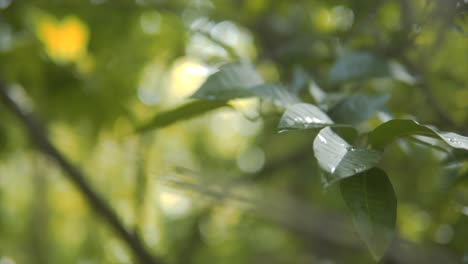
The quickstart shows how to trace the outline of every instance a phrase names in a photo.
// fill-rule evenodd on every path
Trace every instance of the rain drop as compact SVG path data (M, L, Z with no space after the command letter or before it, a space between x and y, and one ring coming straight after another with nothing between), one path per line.
M318 138L319 140L325 144L327 144L327 140L321 135L319 133Z
M460 144L460 143L457 139L449 137L445 138L450 142L454 144Z
M353 171L355 174L359 173L365 170L365 168L361 168L363 167L359 168L354 168Z
M295 117L294 120L296 123L302 123L303 121L304 120L300 117Z
M354 152L358 151L360 149L358 149L354 147L349 147L348 146L347 151Z

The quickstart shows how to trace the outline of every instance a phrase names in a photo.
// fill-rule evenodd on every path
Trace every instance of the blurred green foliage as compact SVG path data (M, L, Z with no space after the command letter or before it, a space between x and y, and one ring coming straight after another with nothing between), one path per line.
M351 0L315 1L257 0L116 0L34 0L0 0L0 79L8 85L9 94L24 108L40 119L53 143L89 176L87 180L108 200L128 229L139 233L148 249L166 263L374 263L352 226L351 217L336 185L322 190L321 171L313 155L313 140L319 131L315 129L276 134L284 104L275 104L275 99L299 97L322 108L334 120L355 125L359 132L365 132L392 118L408 118L468 136L468 5L466 1L446 0L399 0L373 1ZM4 105L0 104L0 264L23 263L135 263L131 251L92 211L82 196L67 180L51 160L36 152L23 127ZM401 140L387 148L378 166L386 170L398 198L397 237L381 263L468 263L468 156L466 152L449 150L439 142L419 137L414 140ZM211 102L204 106L190 97L209 76L227 64L248 61L269 85L253 92L258 98L230 100L228 108L221 102ZM141 133L134 132L141 127L154 129ZM288 92L279 94L276 89L285 86Z

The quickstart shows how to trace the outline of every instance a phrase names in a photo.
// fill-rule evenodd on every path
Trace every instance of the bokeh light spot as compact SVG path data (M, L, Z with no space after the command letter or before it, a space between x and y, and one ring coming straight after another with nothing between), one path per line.
M6 257L1 257L0 260L0 264L14 264L16 263L12 258Z
M41 16L36 25L36 30L38 37L44 45L47 53L49 57L58 62L77 62L86 56L89 34L89 30L82 20L74 16L67 16L64 20L59 21L52 17L48 16Z
M265 161L265 155L263 150L258 147L254 146L253 146L241 152L237 157L237 164L238 166L243 172L252 173L258 172L263 166Z
M184 99L192 94L203 82L206 79L210 72L209 68L206 67L200 63L193 59L187 58L181 58L175 62L172 69L170 90L169 89L168 94L169 100L177 100Z
M0 0L0 9L5 9L9 7L12 2L12 0Z
M144 33L151 35L156 34L160 31L161 23L161 16L158 12L154 11L150 11L148 12L144 12L144 13L140 15L140 25Z
M190 210L191 206L191 200L187 196L175 191L165 187L161 187L159 190L159 201L162 212L169 217L176 218L182 216Z
M435 231L434 238L437 243L442 244L447 244L452 240L454 235L454 231L452 227L450 225L446 224L442 225Z

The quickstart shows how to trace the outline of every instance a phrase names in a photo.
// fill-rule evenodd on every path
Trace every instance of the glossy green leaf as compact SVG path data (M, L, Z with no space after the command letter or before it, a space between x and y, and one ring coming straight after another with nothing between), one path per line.
M273 102L276 105L283 107L296 103L300 101L295 95L291 93L282 86L269 84L264 84L262 79L249 63L235 63L222 66L219 71L211 75L191 97L193 98L215 100L228 100L241 98L256 97Z
M313 105L305 103L298 103L291 106L287 108L285 112L281 118L278 126L278 130L281 131L296 129L301 129L320 128L328 125L332 125L333 121L323 112L317 107Z
M395 193L391 183L388 177L384 171L378 168L372 168L372 169L359 173L340 182L340 188L342 196L344 200L351 212L354 223L359 234L369 249L374 259L378 260L382 258L390 244L394 236L397 211L397 201Z
M332 67L330 71L328 76L328 80L332 83L338 83L357 80L361 80L378 77L383 77L388 76L390 72L387 62L383 59L373 54L365 52L355 52L346 55L338 59L336 63Z
M244 62L227 64L223 66L216 72L208 77L206 81L201 86L192 96L194 98L215 100L213 99L224 100L228 100L236 98L250 97L253 96L252 92L247 89L263 83L263 79L261 77L255 70L251 64Z
M162 128L180 121L192 118L205 113L228 105L225 101L213 100L197 100L182 105L173 109L159 113L154 116L151 121L137 129L138 132L144 132L149 130Z
M382 124L369 133L368 138L370 145L375 148L383 149L384 147L398 138L407 136L420 135L441 139L451 147L468 150L468 137L463 136L450 132L440 132L428 126L422 125L413 120L394 119Z
M384 107L390 96L386 94L380 95L370 95L362 94L358 93L350 96L339 103L332 108L328 113L330 117L338 123L356 125L366 120Z
M313 145L314 153L319 165L325 172L323 179L325 185L329 185L336 181L353 175L369 169L376 166L380 160L382 153L376 150L360 148L352 146L334 132L329 126L321 130L315 139Z

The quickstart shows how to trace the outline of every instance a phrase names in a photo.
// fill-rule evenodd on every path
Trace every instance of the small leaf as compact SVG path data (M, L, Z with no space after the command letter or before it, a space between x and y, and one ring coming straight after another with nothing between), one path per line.
M344 200L351 212L354 223L359 234L367 246L375 260L380 260L385 253L391 242L394 236L397 211L397 201L395 193L391 183L385 172L378 168L372 168L372 169L359 173L340 182L340 188L342 196Z
M252 97L256 97L273 102L275 105L283 107L296 103L300 101L296 96L285 89L285 88L278 85L264 84L262 79L253 68L250 64L244 63L237 63L235 64L229 64L221 67L219 71L211 75L191 97L193 98L215 100L227 100Z
M407 136L420 135L440 139L442 140L450 146L456 148L468 150L468 137L463 136L450 132L440 132L428 126L422 125L413 120L394 119L382 124L369 133L368 140L372 147L379 149L383 149L384 147L398 138Z
M151 121L137 129L138 132L143 132L154 129L162 128L177 122L180 121L192 118L210 111L221 107L228 106L225 101L211 100L197 100L182 105L173 109L167 111L161 112L154 116Z
M353 52L355 53L348 54L338 59L336 63L332 67L330 71L328 76L328 80L332 83L338 83L357 80L361 80L378 77L383 77L388 76L390 72L387 62L381 58L373 54L365 52Z
M237 63L227 64L219 68L219 71L209 76L205 82L201 86L192 96L192 98L216 100L228 100L236 98L241 98L253 96L252 92L247 89L263 83L263 80L251 65L245 62Z
M279 123L278 128L281 131L296 129L301 129L320 128L328 125L332 125L333 121L323 112L317 107L313 105L305 103L298 103L291 106L287 108L285 112L281 118Z
M332 108L328 113L332 118L335 122L340 123L347 124L356 125L366 120L376 113L377 111L382 109L390 97L388 94L378 95L370 95L362 94L358 93L350 96Z
M308 89L309 93L313 99L316 104L321 104L325 102L328 97L327 93L324 92L315 81L311 80L309 83Z
M326 173L323 179L326 186L331 184L339 180L353 175L369 169L377 165L380 160L382 153L376 150L360 148L349 145L346 141L337 135L329 126L321 130L315 139L313 145L315 156L320 166Z

